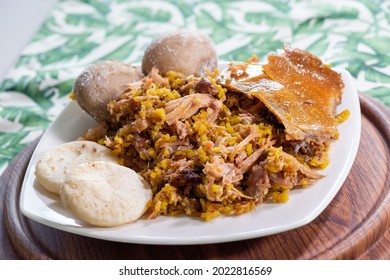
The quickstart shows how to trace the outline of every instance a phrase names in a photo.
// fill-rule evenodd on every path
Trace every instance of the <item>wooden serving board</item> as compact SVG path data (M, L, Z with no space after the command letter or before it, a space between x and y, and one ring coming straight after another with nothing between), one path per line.
M336 259L390 259L390 109L369 97L360 94L360 101L362 112L362 133L358 153L350 173L339 192L330 204L319 217L309 224L294 230L261 238L235 242L207 245L175 246L166 246L130 244L106 241L81 236L57 230L35 222L23 216L19 210L19 196L25 171L33 151L39 139L34 142L15 158L0 179L0 213L1 217L0 232L0 259L172 259Z

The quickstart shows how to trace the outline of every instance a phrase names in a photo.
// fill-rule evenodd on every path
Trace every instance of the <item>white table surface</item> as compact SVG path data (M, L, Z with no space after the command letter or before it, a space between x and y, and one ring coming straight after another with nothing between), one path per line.
M13 65L17 59L25 45L31 40L31 38L37 31L57 0L0 0L0 78L0 82L2 81L9 70Z

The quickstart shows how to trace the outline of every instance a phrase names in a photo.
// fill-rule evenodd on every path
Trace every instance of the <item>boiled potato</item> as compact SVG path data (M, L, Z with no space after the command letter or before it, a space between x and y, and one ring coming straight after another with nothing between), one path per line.
M153 40L146 50L142 62L142 72L146 75L150 72L153 67L158 68L160 75L165 75L167 71L173 71L180 72L186 75L190 75L199 76L204 73L204 69L207 68L212 71L217 67L217 54L212 40L206 35L197 31L189 30L178 30L163 35Z
M80 74L76 80L73 90L76 100L81 108L99 122L111 119L107 108L108 101L116 100L128 88L129 84L138 81L143 78L142 73L138 72L136 68L122 62L111 60L106 61L101 61L91 65Z

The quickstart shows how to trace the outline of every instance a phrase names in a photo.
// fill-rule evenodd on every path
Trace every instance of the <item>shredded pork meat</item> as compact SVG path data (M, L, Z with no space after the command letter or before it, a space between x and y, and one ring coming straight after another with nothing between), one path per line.
M132 84L119 100L108 104L113 122L88 131L84 137L102 142L119 156L124 165L135 169L151 184L154 197L148 206L149 218L155 218L160 215L177 215L183 213L209 220L221 214L236 215L251 211L259 204L268 199L279 202L286 201L288 191L298 186L306 186L323 177L312 168L322 166L326 163L330 137L322 137L304 126L311 122L305 117L305 123L297 125L300 116L290 114L313 105L313 102L295 103L297 111L292 110L283 98L290 97L294 89L288 86L290 73L283 73L283 80L274 81L276 73L281 71L275 63L279 60L293 64L294 76L308 80L313 86L313 79L296 70L297 56L308 54L286 49L286 56L271 56L272 60L265 68L269 75L265 74L257 59L253 58L246 63L231 63L229 68L219 76L216 72L206 77L184 76L180 73L168 72L166 77L160 76L157 69L153 69L142 81ZM332 89L331 104L337 104L342 84L339 77L322 65L313 66L312 73L320 66L322 77L334 77L323 84ZM297 92L308 90L303 83ZM310 61L319 62L314 58L309 56ZM314 86L317 93L321 88ZM279 92L283 94L273 98ZM334 112L332 108L326 112Z
M221 101L214 99L211 95L207 94L191 94L178 99L173 100L167 103L165 108L166 116L166 121L168 125L171 125L177 121L185 120L197 113L199 109L204 108L211 108L212 112L208 118L209 122L214 122L222 105Z

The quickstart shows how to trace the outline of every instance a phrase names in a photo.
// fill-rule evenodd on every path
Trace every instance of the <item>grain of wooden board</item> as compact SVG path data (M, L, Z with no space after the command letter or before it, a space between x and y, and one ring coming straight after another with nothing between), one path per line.
M0 259L168 259L338 259L390 259L390 109L361 93L360 100L362 112L362 134L358 153L352 169L340 191L322 214L309 224L297 229L266 237L236 242L206 245L178 246L162 246L119 243L84 237L61 231L40 224L25 217L20 213L18 204L23 175L39 138L17 156L0 179L1 218L4 222L0 224L0 240L1 244Z

